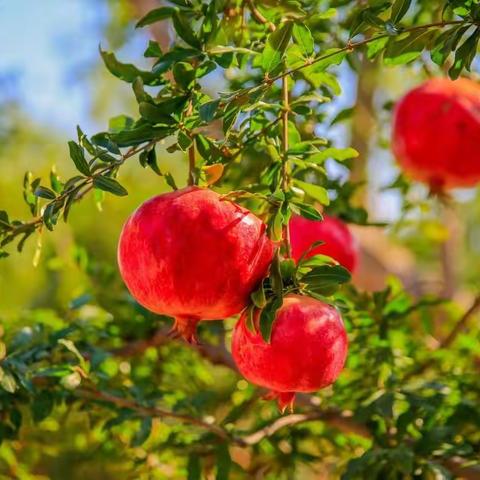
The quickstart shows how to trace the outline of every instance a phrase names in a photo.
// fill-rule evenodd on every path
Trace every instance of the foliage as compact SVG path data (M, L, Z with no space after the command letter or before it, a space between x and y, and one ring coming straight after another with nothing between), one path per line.
M260 392L237 377L227 347L231 322L208 322L201 331L203 345L196 347L172 341L167 334L168 319L147 312L129 298L108 261L93 260L81 249L75 259L97 294L77 296L67 309L31 310L25 329L6 328L0 344L0 440L0 456L7 470L16 471L15 442L29 424L45 435L53 421L69 439L76 424L88 422L91 433L85 455L116 456L117 470L104 473L109 478L127 478L134 464L136 478L254 478L300 478L303 465L322 465L326 454L338 460L329 472L346 479L449 478L469 473L478 460L480 419L477 406L480 399L475 362L478 337L451 335L432 352L424 340L432 333L431 318L449 311L438 298L410 296L394 277L383 291L364 293L349 284L350 273L327 258L315 257L295 264L289 259L286 226L293 213L320 220L319 205L352 223L369 225L367 211L353 199L358 183L332 177L325 166L330 162L351 170L357 156L355 149L338 147L331 138L317 137L312 125L326 123L325 106L341 93L338 69L347 64L358 70L361 56L394 68L405 64L446 70L453 79L471 70L480 36L480 8L477 2L452 0L432 6L430 1L297 1L279 2L175 0L150 12L136 23L139 29L166 20L175 30L175 40L168 52L150 40L144 56L153 61L148 71L119 60L114 53L99 50L106 67L113 75L130 84L138 107L138 118L122 115L111 119L108 130L87 136L79 126L77 138L68 143L68 152L77 174L63 181L54 169L47 182L26 172L22 191L33 218L23 222L0 210L0 256L7 257L15 246L20 252L28 239L71 219L77 203L92 192L100 203L104 192L121 197L129 194L118 174L135 157L174 190L185 183L158 165L157 150L163 141L169 153L188 152L190 163L188 182L219 189L227 200L242 202L266 221L270 238L281 243L269 276L252 296L252 309L261 309L260 328L268 341L275 313L286 293L295 291L329 301L341 309L349 331L350 350L347 369L334 387L299 399L299 416L287 416L283 425L273 406L259 402ZM227 91L209 96L204 83L224 75ZM464 326L479 306L477 301L464 315L450 305L450 318ZM402 179L390 187L403 189L406 198L410 185ZM332 123L346 123L351 112L345 110ZM41 241L34 259L39 260Z

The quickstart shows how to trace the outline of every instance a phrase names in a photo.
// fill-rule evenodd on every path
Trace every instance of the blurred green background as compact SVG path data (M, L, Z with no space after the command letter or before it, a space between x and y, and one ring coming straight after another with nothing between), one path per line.
M110 117L123 113L136 116L134 99L129 87L111 76L100 61L98 43L117 52L122 61L138 61L152 32L134 30L134 19L156 2L127 0L21 0L0 2L0 206L16 218L29 218L29 212L21 197L24 171L47 179L52 164L63 179L75 172L68 156L67 140L75 138L78 123L88 135L105 128ZM475 190L454 193L458 205L454 216L428 201L426 189L417 185L410 190L405 204L398 190L383 191L398 175L388 148L390 104L410 87L425 79L425 71L416 67L389 69L375 65L366 66L360 78L345 64L340 72L343 94L326 110L330 118L345 107L355 106L359 114L350 122L333 129L338 145L355 145L365 160L355 173L369 179L365 202L373 221L393 222L385 231L361 227L354 229L362 247L362 265L355 281L360 288L381 289L390 273L398 274L408 291L415 294L439 293L456 300L459 307L468 305L479 285L480 251L480 198ZM101 328L113 337L122 321L124 336L136 337L151 327L153 319L143 311L132 312L130 301L116 271L116 243L123 221L144 199L167 189L163 180L134 161L122 168L121 180L131 194L124 198L108 196L103 202L91 195L73 208L68 226L60 222L55 231L29 240L22 255L14 252L0 263L0 322L10 336L17 330L29 336L34 325L40 323L59 329L75 319ZM186 478L184 469L178 474L176 454L156 448L178 427L155 421L150 439L145 445L123 450L138 433L138 419L122 424L112 440L103 430L101 418L91 424L77 405L78 412L60 404L54 413L35 426L30 418L20 440L0 445L0 478L30 479L141 478ZM170 406L184 400L191 410L208 416L221 398L237 405L254 396L254 389L226 368L211 369L194 351L169 343L158 351L150 348L141 360L98 359L107 378L114 378L118 385L128 386L131 380L153 393L158 386L150 384L157 370L162 370L163 401ZM160 169L171 172L181 186L186 178L186 159L180 154L169 154L158 149ZM338 434L334 439L348 458L361 453L367 442ZM313 478L324 478L321 468L340 461L337 453L328 456L329 443L317 445L325 460ZM208 79L204 87L215 93L221 89L221 78ZM259 407L260 418L270 418L276 407L266 404ZM256 459L272 454L266 444ZM324 425L316 424L310 429L323 435ZM429 327L433 331L444 330L441 321ZM94 344L102 341L97 331L90 340ZM216 327L213 323L204 333L207 337ZM37 249L41 252L38 265L34 266ZM144 464L140 474L131 465ZM175 399L168 396L169 388L175 391ZM281 459L288 465L288 450ZM476 348L475 340L465 347Z

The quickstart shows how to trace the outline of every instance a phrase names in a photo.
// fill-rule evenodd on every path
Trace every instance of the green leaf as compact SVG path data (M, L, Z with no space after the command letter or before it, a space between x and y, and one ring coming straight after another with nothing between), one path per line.
M37 197L41 197L42 198L51 200L56 198L56 194L52 190L48 188L43 186L38 186L40 187L37 187L34 193Z
M51 392L43 391L34 397L34 399L31 408L33 416L34 421L38 422L43 420L49 416L52 410L54 405L53 396Z
M348 270L339 265L322 265L313 268L301 278L301 282L307 284L309 289L317 293L325 295L330 295L335 292L339 285L347 282L350 280L351 276Z
M173 132L173 128L169 127L145 125L140 126L129 130L125 130L121 132L108 134L109 140L120 147L134 146L146 142L154 140L159 140L166 137Z
M331 48L323 52L318 61L313 64L312 66L307 68L315 72L324 71L329 67L333 65L337 65L341 64L347 53L338 48Z
M128 192L119 182L112 178L100 175L94 177L93 183L94 187L104 191L112 193L118 196L124 196L128 195Z
M211 101L205 103L200 106L199 111L200 118L203 122L210 123L214 119L220 103L220 98L215 100Z
M47 205L43 213L43 222L48 230L53 230L53 226L57 224L58 217L60 214L60 210L63 205L63 201L53 201Z
M175 121L170 115L166 114L160 106L155 105L145 102L141 102L139 105L139 111L141 116L145 119L154 124L160 124L169 126L175 123Z
M350 147L346 148L338 148L330 147L320 152L308 157L308 161L314 163L323 163L326 159L331 158L335 160L341 162L353 158L357 158L359 154L356 150Z
M140 424L140 428L136 432L132 439L130 446L133 447L137 447L143 444L147 440L150 435L152 427L152 417L146 417L141 420Z
M281 298L283 293L283 279L281 273L281 267L280 250L278 247L270 267L270 273L269 277L271 285L273 291L277 297Z
M197 38L190 25L190 23L183 14L181 14L177 11L172 15L174 28L179 37L183 39L186 43L195 48L201 49L201 44L198 38Z
M212 61L209 60L204 62L200 65L195 68L195 78L201 78L207 75L216 69L217 67L216 63Z
M172 174L168 172L164 174L164 177L168 185L174 190L178 190L178 188L172 175L170 175Z
M280 262L280 268L282 279L287 283L294 281L294 278L296 270L296 265L295 260L291 259L292 258L288 258Z
M184 131L180 130L177 135L177 142L179 146L183 151L187 151L188 148L192 145L193 141L191 137L184 132Z
M217 4L216 0L210 0L207 10L205 13L204 20L201 27L202 37L205 44L213 35L216 32L218 24L217 11Z
M300 52L302 53L304 57L310 57L314 52L314 40L310 31L306 25L298 23L293 24L293 37L295 41L300 48Z
M333 125L342 122L351 118L354 112L354 108L353 107L349 107L340 111L333 119L329 125Z
M261 62L263 70L268 73L272 72L277 67L281 64L283 56L291 37L293 26L292 22L288 22L273 32L268 36L266 44L262 54Z
M139 77L137 77L132 83L132 89L134 93L136 99L138 104L139 103L145 101L149 102L153 102L152 98L149 94L145 92L144 87L143 80Z
M53 165L50 171L50 183L52 190L56 193L61 193L63 189L63 184L60 180L60 177L57 175L55 167Z
M155 105L162 113L168 115L173 114L180 115L187 106L190 99L190 95L179 95L174 97L160 100L156 100Z
M136 78L140 77L144 84L155 86L163 83L163 79L158 75L154 73L140 70L135 66L131 64L126 64L119 62L113 53L104 51L100 47L100 54L108 70L115 76L129 83L133 83Z
M439 35L435 41L435 45L431 52L432 61L441 66L443 65L452 51L455 51L462 37L470 27L470 25L465 26L457 25Z
M270 342L274 323L278 309L282 306L283 302L282 297L273 297L273 299L269 301L266 307L261 311L260 315L259 326L261 335L264 341L268 343Z
M308 219L313 220L322 220L323 218L321 214L317 209L310 205L300 202L296 202L296 200L293 204L298 210L299 211L295 213L299 213L302 216Z
M268 224L269 230L269 236L273 242L282 240L283 228L283 220L284 220L281 208L281 205L273 216L269 219Z
M156 74L160 74L165 72L170 69L173 64L180 61L187 60L192 60L197 58L203 56L202 52L196 49L187 48L176 46L165 54L157 61L152 70L152 72Z
M199 455L195 454L191 454L188 458L187 471L187 480L201 480L201 470L200 459Z
M262 282L258 289L251 294L251 299L254 305L260 309L265 307L267 302L265 294L264 286L263 282Z
M162 173L158 166L155 147L151 149L150 150L141 152L139 158L140 164L144 167L149 166L157 175L162 176Z
M134 124L134 119L128 116L124 115L120 115L110 118L109 123L109 131L116 132L122 131L123 130L132 128Z
M138 21L135 28L140 28L154 23L163 20L170 18L176 13L178 12L178 8L172 7L160 7L149 12Z
M173 69L173 73L175 80L183 89L188 90L194 83L196 76L196 71L190 63L184 62L179 62L174 65Z
M121 153L119 147L116 143L111 140L111 136L117 135L117 132L107 133L109 132L101 132L96 134L91 137L91 142L95 145L103 148L116 155L120 155ZM122 135L123 132L118 132L118 135Z
M217 447L216 452L216 468L217 470L216 475L216 480L228 480L232 462L229 452L227 443L223 443Z
M0 385L3 389L9 393L13 394L17 389L18 388L17 383L14 378L12 374L8 372L1 367L0 368Z
M470 71L470 67L475 57L477 50L478 44L480 37L480 28L477 28L464 42L456 51L454 63L449 70L449 74L450 78L454 80L458 78L463 69Z
M312 184L296 179L293 180L294 185L295 185L301 189L308 195L314 199L318 201L323 205L329 205L329 200L328 193L326 189L318 185Z
M367 48L367 55L368 59L372 60L373 59L384 49L387 44L389 40L389 37L385 36L383 36L379 38L372 41L368 43Z
M149 44L144 53L144 57L149 58L160 58L163 54L160 45L156 42L152 40L149 40Z
M68 144L69 148L70 156L74 163L78 171L87 176L91 175L90 174L90 169L88 163L85 158L83 148L79 146L75 141L69 141Z
M80 365L85 371L87 370L87 366L86 362L84 358L80 353L73 341L63 338L58 340L58 344L62 345L69 351L75 355L78 360Z
M399 39L396 37L391 37L384 54L384 61L386 65L393 66L409 63L419 57L424 49L428 44L435 32L431 30L412 31L406 36Z
M390 20L393 24L397 24L406 14L411 4L412 0L395 0L392 6L392 11L391 15Z
M238 117L239 113L239 108L234 105L235 104L231 104L226 110L224 114L223 121L223 131L226 136L235 123Z

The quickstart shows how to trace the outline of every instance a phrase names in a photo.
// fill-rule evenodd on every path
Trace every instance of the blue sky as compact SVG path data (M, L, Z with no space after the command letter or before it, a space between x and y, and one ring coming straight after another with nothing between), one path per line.
M98 61L98 45L102 38L102 27L108 19L108 8L102 0L0 0L0 81L0 100L6 96L13 96L22 106L32 118L47 126L71 132L77 123L90 124L88 87L85 81L85 75L92 62Z

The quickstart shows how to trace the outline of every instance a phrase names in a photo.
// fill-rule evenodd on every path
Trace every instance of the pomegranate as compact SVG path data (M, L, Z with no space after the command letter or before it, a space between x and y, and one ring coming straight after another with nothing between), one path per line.
M249 211L232 202L222 200L220 195L208 189L190 187L154 197L144 203L133 213L124 226L119 240L118 257L120 272L132 296L142 305L153 312L175 317L174 329L189 341L194 341L197 321L222 319L238 313L247 306L250 294L266 274L272 259L274 247L266 235L264 223Z
M266 343L259 332L251 332L246 326L247 314L242 315L235 328L232 341L232 353L238 369L245 378L253 383L272 390L268 398L277 398L281 410L293 405L295 392L312 392L332 384L338 377L344 365L348 347L346 331L341 316L335 308L311 297L290 294L285 297L282 307L278 310L272 329L270 343ZM258 322L258 313L254 321Z
M472 186L480 181L480 147L478 141L480 137L480 85L468 79L461 79L454 81L444 78L435 78L428 81L406 94L396 107L393 124L393 150L401 166L407 174L413 178L428 183L432 191L441 192L446 188Z
M323 221L312 220L296 215L291 218L289 225L292 253L292 257L298 262L302 256L311 246L316 241L323 241L323 244L312 249L306 256L307 258L318 254L330 256L347 269L353 273L358 262L358 246L347 225L337 218L331 217L324 215Z

